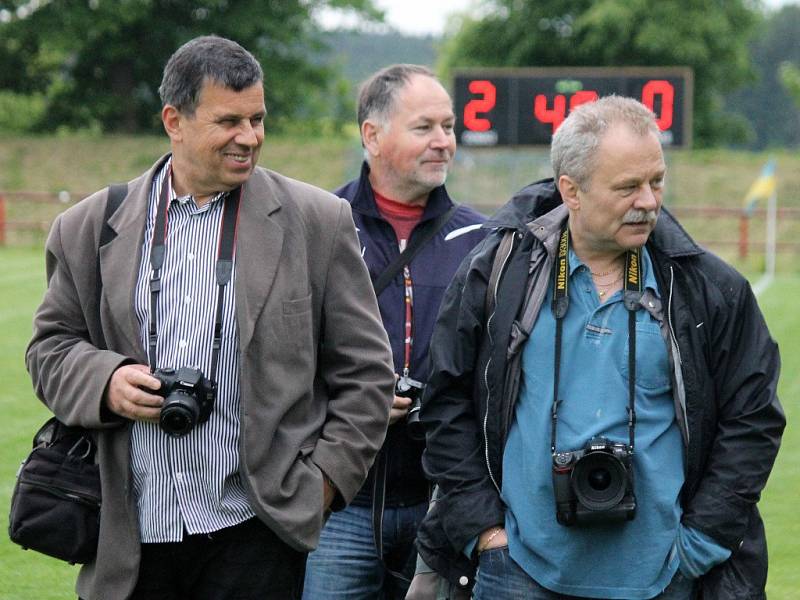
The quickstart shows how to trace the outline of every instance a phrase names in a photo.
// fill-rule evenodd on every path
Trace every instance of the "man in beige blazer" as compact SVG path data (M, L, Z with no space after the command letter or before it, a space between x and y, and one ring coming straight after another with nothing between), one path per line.
M108 222L113 238L98 250L108 192L99 191L56 218L47 242L47 291L34 319L34 335L25 357L38 396L63 422L96 430L103 499L97 556L80 570L76 590L84 600L144 599L300 598L306 553L315 547L326 511L341 509L357 492L386 433L394 380L391 355L359 247L348 203L316 188L256 166L264 134L263 74L255 58L234 42L209 35L186 43L168 61L160 90L163 103L162 118L172 151L128 185L128 194ZM154 376L153 370L191 368L214 382L216 397L208 418L197 417L178 432L159 420L162 406L176 399L199 404L200 392ZM230 278L222 267L226 239L233 239ZM221 235L227 222L234 236Z

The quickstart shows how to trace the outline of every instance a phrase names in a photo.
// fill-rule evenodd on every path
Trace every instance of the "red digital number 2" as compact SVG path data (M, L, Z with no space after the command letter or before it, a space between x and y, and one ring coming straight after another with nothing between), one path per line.
M464 124L467 129L473 131L489 131L493 125L489 119L478 117L478 113L486 113L490 111L494 108L496 101L496 86L487 80L474 80L469 83L468 88L469 92L473 94L481 94L482 98L470 100L465 106L464 111Z

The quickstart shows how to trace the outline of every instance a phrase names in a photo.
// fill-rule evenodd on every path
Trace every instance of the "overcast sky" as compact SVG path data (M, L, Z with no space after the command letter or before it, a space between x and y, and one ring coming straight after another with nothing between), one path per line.
M385 11L387 22L397 29L405 33L416 34L441 34L444 28L449 14L467 10L474 4L474 0L373 0L374 4ZM766 5L772 7L778 7L785 4L798 4L800 0L763 0ZM327 17L323 22L334 24Z

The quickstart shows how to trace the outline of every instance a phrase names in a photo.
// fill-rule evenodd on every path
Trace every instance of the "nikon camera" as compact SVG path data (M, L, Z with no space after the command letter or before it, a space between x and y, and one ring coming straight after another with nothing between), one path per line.
M205 378L202 372L198 369L187 367L182 367L176 370L170 368L158 369L151 374L161 382L161 387L155 393L165 398L160 415L159 423L162 430L173 437L180 437L188 433L198 424L208 420L214 405L216 394L216 383Z
M621 443L614 443L603 437L594 437L582 449L570 452L561 452L553 454L553 480L557 521L565 526L634 520L636 511L636 502L633 483L632 454L628 445Z

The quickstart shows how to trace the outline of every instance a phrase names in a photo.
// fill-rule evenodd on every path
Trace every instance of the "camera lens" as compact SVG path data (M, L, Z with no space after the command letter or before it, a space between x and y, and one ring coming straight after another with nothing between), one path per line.
M194 427L197 422L199 414L199 409L197 400L192 396L180 391L176 391L169 395L166 399L162 407L159 422L161 429L173 437L180 437L188 433Z
M607 452L589 452L578 460L573 470L571 480L577 500L584 506L590 510L601 511L611 509L621 501L625 493L627 480L625 467L618 458Z
M588 475L588 483L594 490L601 491L607 489L611 482L611 475L606 468L598 468L591 471Z

